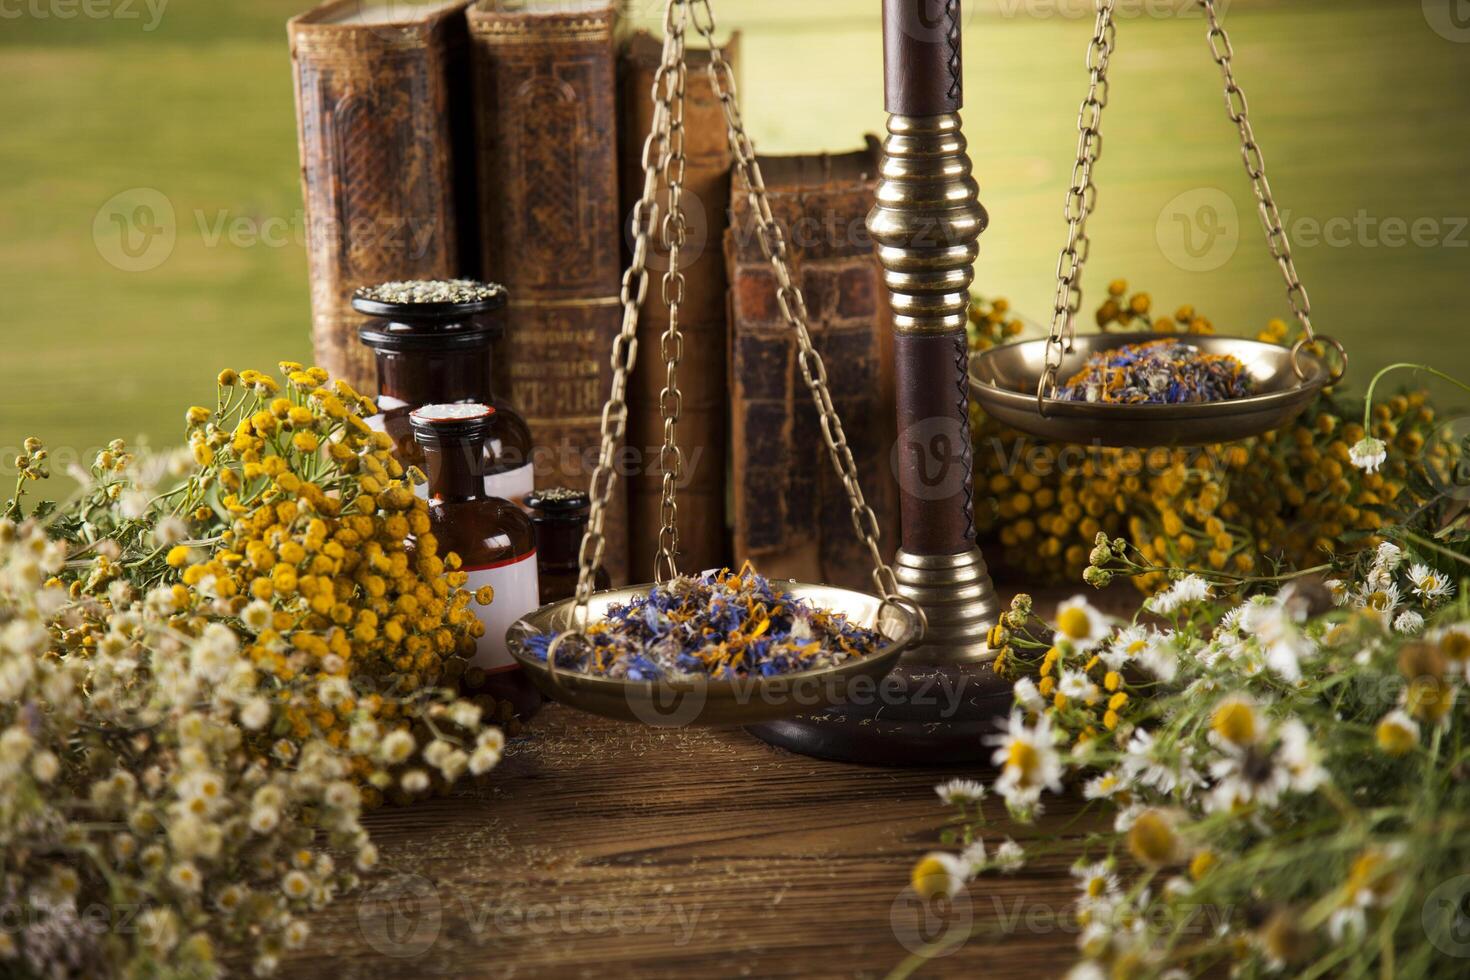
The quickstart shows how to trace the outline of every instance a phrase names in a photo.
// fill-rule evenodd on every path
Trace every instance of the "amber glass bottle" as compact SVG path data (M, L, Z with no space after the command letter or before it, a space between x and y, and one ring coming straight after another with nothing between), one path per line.
M473 607L486 627L472 662L468 685L509 704L522 722L535 714L543 700L508 652L505 633L514 622L540 605L534 528L523 510L507 500L485 493L486 441L492 428L495 410L479 403L422 406L410 413L413 434L424 455L429 482L429 518L442 552L458 554L469 577L465 587L473 592L487 585L495 590L492 604Z
M545 605L575 596L579 575L580 546L588 525L590 502L586 492L565 488L552 488L531 493L526 500L536 532L541 603ZM599 567L595 573L595 588L600 591L612 587L605 568Z
M496 409L486 447L488 455L485 478L487 493L521 504L534 485L530 430L521 414L493 392L492 344L502 329L489 318L506 303L504 289L472 302L392 302L371 298L371 288L354 297L353 309L375 319L359 330L360 341L376 353L379 414L367 422L392 436L401 462L424 467L423 453L415 440L409 416L413 410L426 404L483 403Z

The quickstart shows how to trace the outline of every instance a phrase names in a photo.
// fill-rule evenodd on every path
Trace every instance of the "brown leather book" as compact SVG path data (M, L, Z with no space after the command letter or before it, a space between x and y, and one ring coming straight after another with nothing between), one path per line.
M484 277L506 284L512 296L496 364L508 398L527 418L535 444L537 485L588 488L597 459L601 413L611 387L610 351L623 319L619 297L622 269L617 162L615 4L600 0L480 0L469 13L475 80ZM605 565L615 584L628 581L627 485L620 480L607 516Z
M728 225L731 156L724 113L708 77L709 52L690 49L686 89L684 209L689 229L681 263L686 288L679 321L684 345L678 380L684 401L676 433L684 455L684 477L677 491L681 570L695 572L727 565L731 557L725 516L728 390L726 376L727 331L724 235ZM660 397L667 377L660 342L670 322L661 280L668 267L668 253L655 247L650 263L650 290L639 321L639 360L630 391L629 445L646 463L629 481L630 560L635 576L652 569L662 522L662 473L657 464L664 434ZM643 190L642 152L653 120L652 85L662 57L662 40L641 31L629 39L621 58L623 220L626 225ZM739 42L737 33L724 48L724 58L735 66ZM660 214L666 213L667 193L659 194ZM631 240L625 242L625 260L631 260Z
M359 0L332 0L288 22L296 89L299 139L308 230L308 255L315 355L319 364L367 394L376 391L375 361L356 336L363 318L350 309L351 294L362 286L393 279L453 277L470 268L462 236L473 243L474 171L457 163L456 142L468 149L471 119L462 75L469 64L464 0L414 7L398 4L375 6Z
M777 304L775 279L761 251L745 186L737 174L732 189L732 224L725 239L729 276L731 431L735 561L752 560L764 574L872 591L868 552L853 530L847 498L824 445L817 413L796 361L797 343ZM787 235L793 276L805 292L814 344L825 360L831 393L857 463L862 490L878 518L885 557L891 556L898 543L897 487L891 460L895 429L890 308L864 219L874 203L879 153L877 141L870 137L868 149L850 154L760 158L774 216Z

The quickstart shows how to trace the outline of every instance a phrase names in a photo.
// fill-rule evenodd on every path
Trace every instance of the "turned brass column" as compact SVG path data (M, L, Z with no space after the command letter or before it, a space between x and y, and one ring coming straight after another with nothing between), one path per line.
M886 0L885 9L888 126L876 207L867 220L893 301L898 390L898 449L903 541L894 566L902 592L925 608L929 624L925 645L909 654L910 662L945 663L978 662L988 659L984 638L999 606L983 559L975 546L966 325L978 240L989 220L979 200L959 113L963 103L960 0Z
M966 326L973 267L988 217L979 203L959 114L962 102L961 11L959 0L884 0L888 127L876 206L867 220L891 295L894 314L898 436L893 458L900 486L902 541L893 565L900 591L924 608L929 623L923 645L907 653L872 698L855 699L820 713L752 728L760 738L794 751L836 760L885 765L927 765L978 762L989 755L984 739L1010 704L1010 686L991 671L985 635L997 617L998 600L975 540Z

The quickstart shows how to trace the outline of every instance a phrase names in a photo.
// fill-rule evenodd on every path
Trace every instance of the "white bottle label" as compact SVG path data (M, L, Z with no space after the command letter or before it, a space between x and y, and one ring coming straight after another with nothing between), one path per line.
M508 500L525 509L524 498L534 490L534 477L533 466L529 463L521 467L485 476L485 490L490 495Z
M485 607L472 601L471 606L485 627L485 633L478 641L472 665L493 673L520 668L507 649L506 633L515 622L540 606L536 554L534 550L525 555L493 565L474 569L463 569L469 574L465 587L471 593L488 584L494 591L493 602Z

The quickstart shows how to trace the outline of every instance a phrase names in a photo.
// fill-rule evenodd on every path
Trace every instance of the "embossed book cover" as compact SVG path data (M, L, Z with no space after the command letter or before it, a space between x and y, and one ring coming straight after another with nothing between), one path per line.
M358 342L357 329L363 319L349 307L352 292L362 286L398 278L438 278L473 271L474 173L469 165L472 124L466 81L468 50L464 0L421 6L367 4L360 0L332 0L288 22L296 89L303 186L308 228L308 254L315 356L319 364L368 394L376 390L373 355Z
M474 63L484 276L507 285L512 299L498 361L509 400L520 408L533 430L539 486L567 485L586 490L596 462L601 412L611 384L609 355L623 318L619 295L622 271L617 145L615 4L593 0L482 0L469 11ZM616 583L628 577L626 481L618 483L607 519L606 568ZM621 476L637 470L644 462L624 459Z

